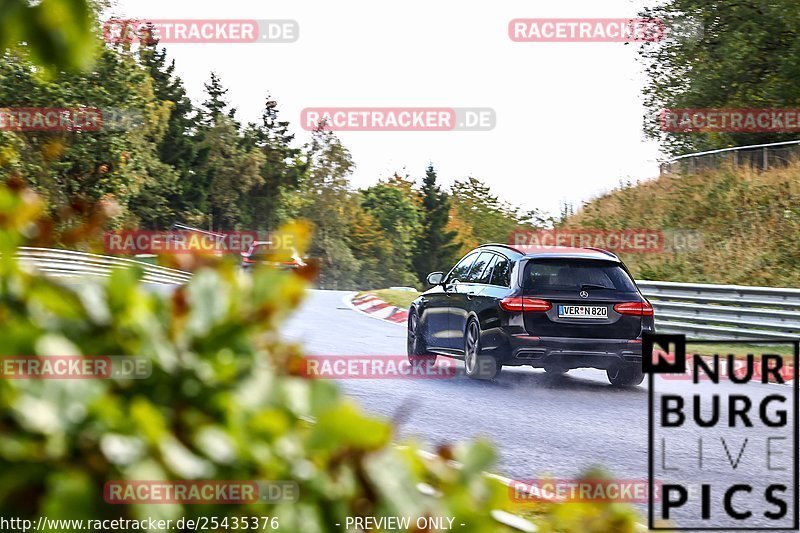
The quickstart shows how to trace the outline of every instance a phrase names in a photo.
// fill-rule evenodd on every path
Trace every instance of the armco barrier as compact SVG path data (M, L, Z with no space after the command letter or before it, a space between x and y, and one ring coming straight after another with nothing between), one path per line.
M20 247L17 252L19 263L25 268L33 268L49 276L62 277L108 277L113 269L137 266L144 270L143 282L160 285L172 285L186 283L191 278L191 274L183 271L140 262L130 259L97 255L88 253L67 250L25 247Z
M756 287L744 286L643 281L636 281L641 290L654 306L657 331L665 333L683 333L694 338L718 339L722 338L745 339L797 339L800 335L800 289Z
M798 160L800 153L800 140L789 141L755 145L739 146L687 154L670 159L660 165L660 175L679 174L693 174L707 170L719 169L726 164L732 165L733 168L745 167L762 170L785 167Z

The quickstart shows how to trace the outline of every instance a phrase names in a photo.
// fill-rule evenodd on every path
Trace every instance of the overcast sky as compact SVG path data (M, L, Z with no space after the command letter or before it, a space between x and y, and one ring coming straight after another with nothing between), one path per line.
M500 197L520 206L557 213L561 202L568 201L576 205L617 185L620 180L650 179L657 175L658 146L643 137L641 89L644 79L634 46L620 43L516 43L508 38L508 21L517 18L634 18L647 0L472 1L468 0L408 0L401 2L306 0L229 0L225 2L201 2L189 0L120 0L111 14L133 18L170 19L292 19L298 21L301 35L295 43L199 44L166 44L193 101L203 101L203 85L212 69L219 73L242 122L258 120L267 91L278 101L282 119L290 121L300 142L309 138L299 125L301 110L307 107L493 107L498 121L493 131L408 132L339 132L357 165L352 181L356 187L366 186L397 171L421 178L428 162L433 161L444 184L471 175L487 182Z

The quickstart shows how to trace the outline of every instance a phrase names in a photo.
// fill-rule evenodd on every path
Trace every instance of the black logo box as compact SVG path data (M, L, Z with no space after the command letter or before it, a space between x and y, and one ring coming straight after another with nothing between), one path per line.
M800 379L798 379L798 364L800 360L800 340L726 339L704 340L687 340L684 334L644 334L643 339L642 359L643 370L648 376L648 529L652 531L798 531L800 527L800 480L797 475L800 464L800 451L798 447L800 440ZM653 454L655 433L653 421L655 389L655 374L664 373L686 373L686 344L729 344L790 345L794 347L793 364L794 373L792 386L794 403L793 423L793 450L794 512L792 528L748 527L743 528L719 527L655 527L653 512L654 486L652 482L654 473ZM675 346L674 361L659 360L653 363L653 348L657 345L668 353L671 345Z

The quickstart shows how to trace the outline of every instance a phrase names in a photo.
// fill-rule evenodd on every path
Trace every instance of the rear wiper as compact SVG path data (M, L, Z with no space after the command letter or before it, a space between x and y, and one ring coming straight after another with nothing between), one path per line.
M590 289L591 289L615 290L614 289L613 287L609 287L602 285L589 283L585 283L581 285L581 290Z

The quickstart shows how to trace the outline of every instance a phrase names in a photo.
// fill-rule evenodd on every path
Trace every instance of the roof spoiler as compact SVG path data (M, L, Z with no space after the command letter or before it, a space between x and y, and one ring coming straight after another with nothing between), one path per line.
M586 247L584 248L589 249L597 251L609 256L615 259L619 259L617 255L607 250L595 247Z
M477 248L496 246L497 247L503 247L511 250L517 253L524 255L526 254L526 252L517 248L517 247L508 244L498 243L488 243L477 246ZM582 248L599 252L612 258L619 261L619 257L615 254L607 250L601 248L595 247L582 247Z

